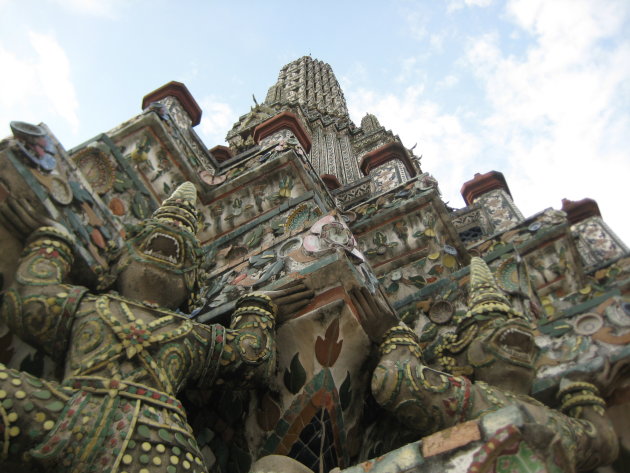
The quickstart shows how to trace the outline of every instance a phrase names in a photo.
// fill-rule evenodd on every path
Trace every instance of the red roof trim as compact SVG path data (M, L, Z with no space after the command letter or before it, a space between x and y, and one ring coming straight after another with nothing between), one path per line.
M511 193L504 176L501 172L491 171L484 174L476 173L473 179L464 183L460 191L463 198L467 205L471 205L477 197L496 189L504 189L511 197Z
M404 165L410 177L414 177L416 175L416 171L405 149L400 142L391 142L364 155L361 161L360 166L361 171L367 176L375 168L392 160L400 160Z
M310 152L312 143L309 135L301 123L296 115L289 111L285 111L277 115L256 126L253 133L254 142L259 143L263 139L283 129L289 129L299 141L301 145L307 153Z
M597 202L591 198L587 198L577 201L572 201L566 198L562 200L562 210L567 213L567 218L570 224L575 224L588 218L597 216L601 217L601 215Z
M331 190L337 189L341 187L341 183L339 181L336 176L329 174L322 174L320 177L328 189Z
M221 145L217 145L209 150L209 151L217 161L221 163L230 159L233 157L232 151L228 147Z
M202 110L192 95L183 83L175 81L172 81L151 92L144 97L142 101L142 110L146 109L150 103L158 101L169 96L175 97L180 103L192 120L192 126L199 125L202 114Z

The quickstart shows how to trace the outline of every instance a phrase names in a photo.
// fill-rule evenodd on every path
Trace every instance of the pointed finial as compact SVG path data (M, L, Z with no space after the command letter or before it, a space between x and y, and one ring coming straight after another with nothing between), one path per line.
M472 257L470 265L470 287L468 304L469 310L465 317L469 317L494 312L502 313L509 317L522 317L522 314L512 308L508 299L499 288L490 269L482 258L476 257Z
M192 206L196 205L197 192L195 186L191 182L187 181L177 187L173 192L170 197L165 200L164 202L170 201L174 199L176 200L180 200L189 202Z
M178 186L168 198L163 201L161 206L152 214L154 219L177 225L185 229L194 235L197 231L198 227L198 212L196 208L197 192L193 183L187 181Z

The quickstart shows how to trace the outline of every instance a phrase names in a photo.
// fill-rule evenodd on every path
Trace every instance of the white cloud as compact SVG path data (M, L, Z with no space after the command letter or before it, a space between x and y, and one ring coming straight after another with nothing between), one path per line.
M418 82L423 83L426 79L426 72L419 64L418 58L414 57L409 57L404 59L402 63L401 73L394 79L396 82L401 84L408 83L416 83Z
M420 41L426 37L427 33L427 29L428 17L427 12L423 9L405 11L404 18L408 32L413 39Z
M416 142L415 155L424 155L421 165L422 169L431 173L439 179L441 190L445 193L443 197L453 205L458 196L458 192L463 182L473 177L474 168L465 166L474 162L474 158L480 151L481 143L478 137L466 130L457 116L443 111L439 105L423 96L423 86L410 86L398 95L391 93L382 95L367 89L355 89L346 91L351 116L357 124L366 113L373 113L379 120L382 125L399 135L405 146L412 147Z
M521 58L504 52L497 35L487 35L476 39L468 51L469 66L482 82L491 111L482 123L494 149L504 153L510 165L504 171L517 203L526 215L550 206L559 207L561 197L575 200L590 196L598 201L605 219L626 241L630 241L630 225L625 215L625 197L619 198L619 192L627 186L626 180L630 173L630 123L628 89L630 82L630 40L619 33L628 16L628 7L623 2L555 1L512 0L507 6L508 16L534 40Z
M431 34L429 39L429 43L432 49L433 50L439 52L443 51L444 44L446 37L447 36L445 32L441 32L436 34Z
M445 77L436 84L440 88L445 88L445 89L453 87L459 83L459 79L456 75L450 74Z
M422 169L437 176L445 199L455 207L463 205L458 189L477 172L499 171L504 173L517 204L526 216L550 207L561 208L561 198L576 200L589 196L598 202L605 221L630 245L630 221L627 217L627 197L623 194L630 172L630 40L627 33L630 4L623 0L593 2L586 0L512 0L507 2L505 19L514 31L491 32L467 40L464 57L457 61L457 75L447 76L435 84L409 72L422 64L422 55L407 58L390 93L382 94L353 84L346 92L351 113L356 123L367 112L374 113L384 126L398 133L407 147L419 142L416 154L423 154ZM454 92L471 92L466 86L476 77L486 95L448 110L423 94L425 89L452 87ZM515 52L505 40L519 42L519 51ZM481 7L490 2L478 2Z
M359 62L354 62L347 70L346 75L338 76L338 80L344 91L359 84L363 83L369 80L370 75L367 68L363 63Z
M484 8L490 6L493 2L493 0L448 0L447 7L447 12L452 12L461 9L465 7L479 7Z
M120 7L126 3L121 0L49 0L72 13L91 16L109 18L115 18Z
M410 38L422 44L424 53L421 55L426 57L433 53L440 52L443 50L444 44L451 34L452 30L451 26L440 28L437 32L432 30L433 24L436 19L436 9L431 6L418 2L408 2L404 4L401 4L400 15L403 19L406 33Z
M19 56L13 53L0 43L0 68L3 72L0 76L0 121L7 124L10 120L22 120L35 122L48 121L53 122L60 118L64 120L74 134L78 133L79 121L77 113L79 107L71 77L70 63L65 52L53 36L29 31L28 36L33 55Z
M200 105L203 111L201 121L198 130L202 138L208 147L212 148L216 145L225 143L225 136L239 116L234 111L229 104L219 101L214 97L210 96L201 100Z
M65 52L54 37L46 35L30 32L29 39L38 56L38 60L34 67L44 94L50 101L56 112L70 124L74 132L78 131L79 122L77 114L78 104L73 83L70 76L70 64Z

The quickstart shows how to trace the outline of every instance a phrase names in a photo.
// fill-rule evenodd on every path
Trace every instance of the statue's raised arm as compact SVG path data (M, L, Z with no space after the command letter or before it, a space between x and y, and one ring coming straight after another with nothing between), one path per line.
M27 201L10 199L1 210L3 221L8 222L26 242L13 284L4 294L0 318L16 334L29 343L40 348L57 360L66 352L74 312L87 288L67 284L67 278L73 263L74 238L61 226L45 218L38 218Z
M211 389L217 376L232 376L246 382L262 377L275 367L275 323L285 312L305 306L311 294L300 281L282 290L246 295L238 302L230 326L197 324L185 315L199 287L198 270L202 251L196 236L198 222L195 187L185 182L147 219L129 232L115 267L115 283L109 291L97 294L66 282L73 264L73 237L55 225L39 226L42 220L28 216L28 204L12 202L10 217L16 215L21 232L30 234L12 287L6 292L0 313L13 332L65 363L62 382L47 381L0 365L0 466L32 464L46 471L206 471L200 452L177 394L191 380Z
M468 375L458 376L429 368L423 363L421 351L415 333L403 324L393 322L392 314L371 311L370 307L384 307L375 301L375 297L365 293L353 296L354 302L360 309L363 325L372 339L380 344L380 359L372 378L372 391L377 402L409 427L423 436L459 423L477 418L511 405L525 413L525 417L552 435L578 471L587 470L611 463L617 456L618 449L617 440L611 424L604 414L605 403L594 385L586 382L563 380L558 395L560 402L559 410L551 409L529 396L535 373L534 361L537 353L532 324L527 318L512 308L507 298L498 288L488 267L481 258L473 258L471 264L469 311L460 319L457 331L445 339L438 349L441 357L452 359L452 368L458 367ZM374 319L379 318L388 321L389 328L378 336L370 335L375 326Z

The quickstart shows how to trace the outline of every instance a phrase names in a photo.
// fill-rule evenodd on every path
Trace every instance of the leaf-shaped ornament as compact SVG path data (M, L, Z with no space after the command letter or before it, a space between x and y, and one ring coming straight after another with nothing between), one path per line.
M318 362L325 367L331 367L335 363L339 356L343 344L343 340L337 341L339 336L339 319L336 319L331 322L326 331L324 340L319 335L315 344L315 351Z
M283 379L286 389L293 394L297 394L304 385L306 381L306 373L299 359L299 352L297 352L292 359L289 368L285 370Z

